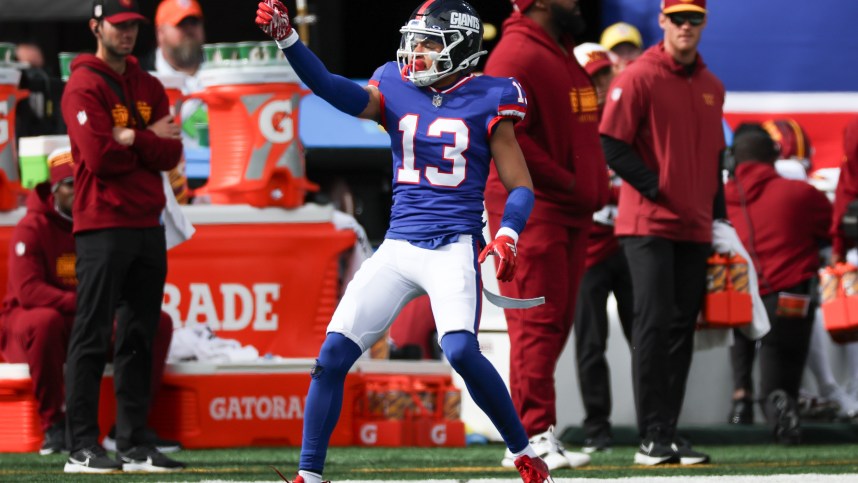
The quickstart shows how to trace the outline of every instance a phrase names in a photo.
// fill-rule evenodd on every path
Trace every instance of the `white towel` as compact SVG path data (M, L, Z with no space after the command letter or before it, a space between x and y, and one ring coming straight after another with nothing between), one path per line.
M760 339L770 331L770 322L758 290L758 282L755 268L748 253L744 247L735 230L731 225L720 220L716 220L713 224L713 249L718 253L733 252L738 254L748 261L749 287L752 298L752 323L740 329L744 335L753 340ZM728 345L732 345L733 341L732 329L705 329L696 331L695 336L695 350L701 350Z
M253 362L259 360L259 351L251 345L244 346L236 340L218 338L209 327L203 324L189 324L188 326L174 330L172 339L167 358L168 363L174 363L195 360L199 362L212 363Z
M193 226L183 213L170 183L168 173L162 172L163 189L165 194L166 202L165 208L162 214L162 218L165 230L167 248L168 250L186 241L192 237L195 231Z

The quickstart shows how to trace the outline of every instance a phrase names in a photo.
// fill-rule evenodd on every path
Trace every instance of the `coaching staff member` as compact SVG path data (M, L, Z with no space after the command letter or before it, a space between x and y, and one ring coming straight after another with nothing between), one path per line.
M500 292L506 296L527 298L545 295L546 303L533 309L505 309L510 341L510 388L512 397L533 446L551 469L582 466L590 462L589 455L565 450L553 432L556 416L555 368L572 328L578 284L584 271L588 236L594 212L607 203L609 194L607 171L598 133L598 96L591 80L574 55L574 36L586 29L577 0L551 1L515 0L515 12L504 22L501 39L487 60L485 74L501 77L515 77L528 98L528 114L515 128L516 137L524 155L534 184L535 202L526 230L518 240L518 275L510 282L499 282ZM496 170L492 168L486 185L485 200L490 230L494 232L500 227L506 195ZM512 467L514 456L506 451L501 465Z
M153 341L158 324L166 274L166 242L160 216L165 204L161 173L176 167L182 153L179 127L170 120L168 99L161 83L140 68L137 59L129 55L135 44L140 22L145 21L134 0L95 0L89 26L97 41L96 55L84 54L75 59L62 102L62 113L68 128L75 165L74 180L76 195L73 206L73 228L76 243L77 307L69 345L66 375L67 427L71 454L65 466L65 472L106 472L118 470L159 471L180 469L183 465L162 455L144 436L150 400L151 361ZM117 404L116 422L117 460L110 459L97 441L99 386L116 314L114 357L114 380Z
M723 191L720 187L719 155L725 145L722 127L722 109L725 93L722 83L707 69L697 49L706 21L706 0L664 0L658 23L664 31L664 41L651 47L612 82L600 128L608 165L623 179L615 229L623 246L630 269L634 294L633 349L633 380L639 432L643 442L635 456L635 463L651 465L677 461L689 465L708 461L708 456L693 450L677 438L676 429L692 356L694 328L705 290L706 261L711 251L713 206L717 207L717 217L724 217Z

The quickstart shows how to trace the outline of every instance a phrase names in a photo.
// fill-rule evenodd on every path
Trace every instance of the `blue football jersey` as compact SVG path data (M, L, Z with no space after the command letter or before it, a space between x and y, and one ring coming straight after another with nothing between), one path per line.
M427 245L431 248L457 240L459 234L470 234L482 239L484 190L492 157L489 142L497 122L504 119L521 120L525 117L527 103L524 91L514 79L470 75L444 90L437 90L431 87L419 88L402 77L396 63L390 62L377 69L370 81L380 91L382 104L381 123L390 136L393 160L393 199L390 226L385 238L403 239L422 246Z

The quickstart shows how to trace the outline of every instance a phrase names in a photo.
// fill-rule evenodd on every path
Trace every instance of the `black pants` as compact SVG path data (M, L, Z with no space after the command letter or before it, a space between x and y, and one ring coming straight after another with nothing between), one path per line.
M692 357L694 328L705 292L707 259L711 251L711 243L679 242L655 236L639 237L625 237L621 239L629 267L634 293L634 319L632 327L633 352L632 356L633 382L639 433L642 438L652 438L667 444L675 437L677 422L684 398L686 383Z
M609 294L613 292L617 303L618 314L626 340L631 342L631 328L633 317L633 303L631 279L623 250L619 250L608 258L588 269L583 276L580 283L573 327L575 332L576 354L579 385L586 414L584 421L585 435L590 438L603 434L611 435L610 417L612 406L609 369L605 354L609 325L608 315L606 306Z
M761 373L759 399L764 400L774 390L781 389L794 398L797 398L807 357L815 315L816 302L810 304L807 316L796 318L777 317L776 313L778 292L762 296L771 324L771 331L760 340L760 365ZM747 395L753 394L752 371L757 342L748 338L740 330L734 330L734 344L731 348L731 362L733 373L734 389L744 389ZM807 295L813 290L809 281L782 291L789 293Z
M76 234L77 311L70 338L66 372L66 412L69 446L72 451L96 444L99 435L98 420L99 391L115 319L116 323L114 349L114 382L117 405L116 422L116 438L119 449L126 449L143 442L143 433L148 415L150 396L152 345L159 321L166 271L166 245L163 227L139 229L108 229Z

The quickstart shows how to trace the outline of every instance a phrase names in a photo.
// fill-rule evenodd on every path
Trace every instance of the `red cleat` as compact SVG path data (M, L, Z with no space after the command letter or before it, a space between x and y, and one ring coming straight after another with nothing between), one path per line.
M550 477L549 469L545 462L540 458L532 458L526 455L524 455L517 458L514 463L521 476L524 483L554 483L554 480Z
M290 482L278 469L273 466L269 465L281 478L282 480L287 482L288 483L305 483L305 481L302 476L298 475L295 476L295 479ZM325 481L322 483L332 483L329 481Z

